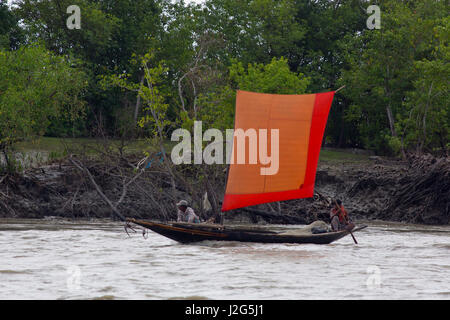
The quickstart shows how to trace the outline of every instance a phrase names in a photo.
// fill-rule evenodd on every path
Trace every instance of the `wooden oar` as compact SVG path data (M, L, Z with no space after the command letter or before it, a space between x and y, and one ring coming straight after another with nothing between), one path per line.
M359 244L358 243L351 230L349 230L349 232L351 235L355 243L355 244ZM347 222L348 224L348 219Z
M350 233L356 245L357 243L358 245L358 243L354 236L352 232L350 230Z

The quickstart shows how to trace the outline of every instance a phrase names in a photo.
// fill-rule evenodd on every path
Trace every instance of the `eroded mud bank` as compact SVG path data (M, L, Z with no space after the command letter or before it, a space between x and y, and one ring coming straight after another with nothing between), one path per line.
M316 181L317 195L312 199L306 199L286 201L280 204L264 205L225 214L227 221L282 223L309 223L318 218L327 221L329 213L328 199L340 198L354 218L375 219L424 224L450 225L450 162L448 158L420 157L403 162L376 158L368 161L352 162L327 162L319 164ZM92 184L69 161L32 169L21 175L0 176L0 217L33 218L41 218L49 216L57 216L69 218L96 218L111 217L111 209L100 197ZM175 215L170 186L164 173L157 170L128 188L127 193L118 207L125 216L153 219L173 219ZM112 201L121 197L121 179L105 172L103 167L93 162L89 167L98 184ZM212 216L212 211L206 212L201 208L201 201L193 199L193 205L205 220ZM177 198L194 199L187 191L182 188L177 191ZM223 190L223 184L213 186L218 190ZM217 191L218 196L224 191Z

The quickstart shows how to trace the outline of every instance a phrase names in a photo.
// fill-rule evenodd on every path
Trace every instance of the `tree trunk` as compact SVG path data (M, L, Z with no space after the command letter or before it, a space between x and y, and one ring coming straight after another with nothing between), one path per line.
M395 125L394 118L392 113L392 109L391 108L390 103L389 103L386 108L387 115L389 123L391 134L393 137L397 137L397 134L395 129Z
M2 151L4 155L6 166L7 170L10 171L11 167L10 158L9 160L8 154L6 149L3 149Z
M394 137L398 137L398 136L395 129L395 125L394 118L393 116L391 107L389 102L386 108L388 118L391 134ZM403 143L401 144L401 148L402 158L405 159L406 159L406 154L404 148Z
M397 136L394 123L394 118L392 113L391 104L391 94L389 88L390 70L389 65L386 65L386 73L384 81L384 87L385 95L387 99L388 103L386 107L386 110L389 124L390 128L391 134L393 137L397 137Z
M105 203L109 205L112 210L112 212L121 220L126 222L126 218L121 214L117 208L117 206L113 204L111 200L106 196L96 182L94 178L88 169L83 165L72 159L69 159L70 162L81 171L85 173L91 182L94 186L97 192L104 201Z
M343 147L344 137L344 129L345 123L343 115L341 115L341 124L339 136L337 146L337 148L341 148Z
M424 113L422 121L423 136L419 143L418 150L418 154L421 154L423 149L423 147L426 141L427 135L426 124L426 120L430 102L431 98L431 92L433 87L433 83L431 83L428 94L428 98L427 103L425 107Z
M141 97L138 91L137 97L134 114L134 123L136 127L137 123L137 122L139 111L141 104ZM140 80L140 87L142 87L145 77L143 73Z

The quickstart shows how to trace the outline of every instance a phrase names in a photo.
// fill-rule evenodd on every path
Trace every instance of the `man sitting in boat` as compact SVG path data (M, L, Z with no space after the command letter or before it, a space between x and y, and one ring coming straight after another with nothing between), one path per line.
M336 199L334 201L334 207L331 209L330 214L332 231L338 231L346 229L351 229L355 226L354 225L349 218L348 213L342 204L342 200Z
M181 201L177 203L178 213L177 218L177 222L199 223L200 223L200 220L198 216L197 216L192 208L188 206L188 202L185 200L181 200Z

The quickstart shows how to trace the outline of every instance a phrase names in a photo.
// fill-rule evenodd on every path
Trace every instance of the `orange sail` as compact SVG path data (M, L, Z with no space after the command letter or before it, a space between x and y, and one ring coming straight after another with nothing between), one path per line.
M238 91L236 101L235 128L235 136L233 142L233 156L229 169L226 190L222 207L223 211L270 202L311 197L313 196L315 179L318 160L324 132L329 112L335 92L329 92L316 94L292 95L265 94L242 91ZM250 135L246 136L244 144L237 143L236 133L238 131L249 132L254 131L267 133L267 145L263 151L260 142L251 151ZM268 166L267 161L251 161L251 153L259 155L267 153L273 160L278 162L273 175L268 171L263 175ZM238 154L243 152L243 145L245 149L245 164L238 160ZM279 146L273 148L275 141Z

